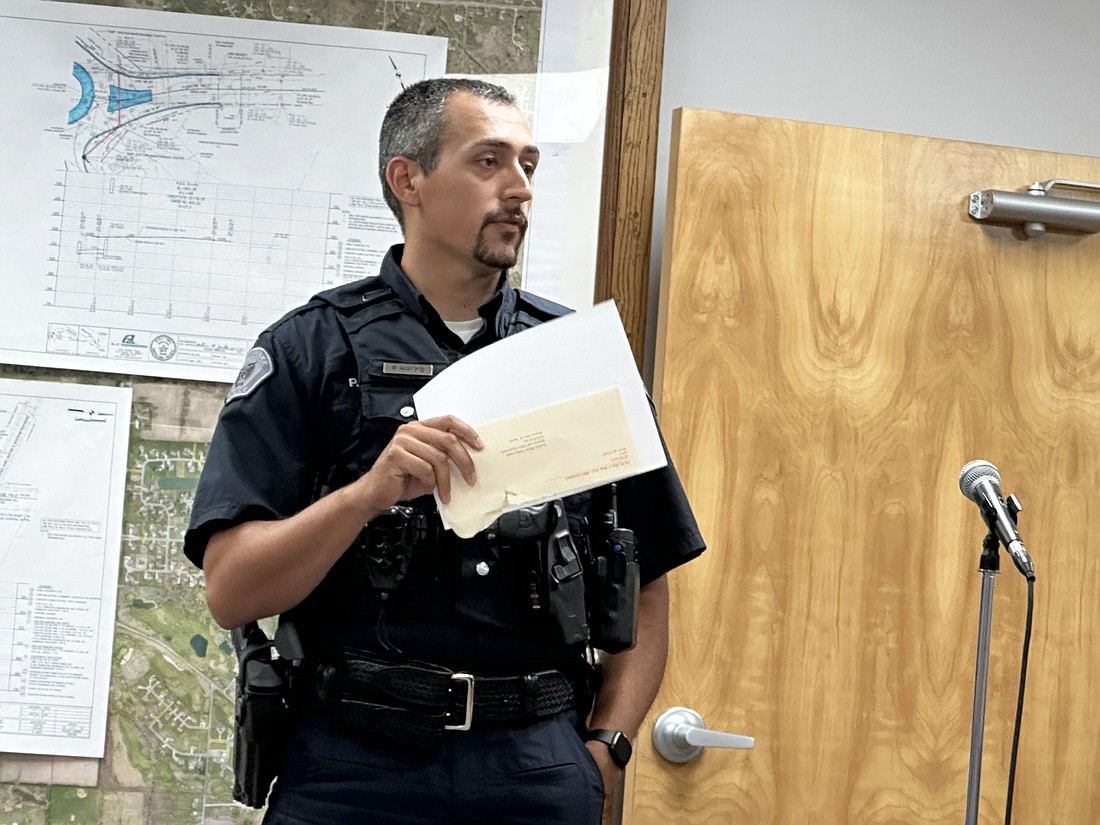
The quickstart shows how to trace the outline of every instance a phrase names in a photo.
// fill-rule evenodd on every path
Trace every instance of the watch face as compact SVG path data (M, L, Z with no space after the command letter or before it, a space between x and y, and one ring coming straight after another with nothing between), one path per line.
M607 745L613 761L620 767L625 767L632 756L632 747L630 741L622 732L603 729L591 729L586 738L590 740L594 739L603 742Z
M614 761L621 767L625 767L632 755L632 747L628 738L620 732L616 732L610 746Z

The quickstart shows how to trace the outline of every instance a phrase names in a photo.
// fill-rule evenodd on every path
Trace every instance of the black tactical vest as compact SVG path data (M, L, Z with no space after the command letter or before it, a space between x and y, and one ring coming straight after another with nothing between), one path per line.
M460 355L446 352L425 326L382 279L377 277L319 294L315 299L332 307L358 367L359 415L334 414L331 424L337 436L324 441L347 446L334 450L318 477L317 497L349 483L369 469L399 426L416 418L412 395ZM455 548L456 536L440 531L438 540L418 549L395 595L385 606L369 589L362 556L356 546L350 548L309 598L292 612L305 637L307 651L335 644L337 639L360 639L375 632L383 608L395 616L420 620L446 619L464 611L475 614L502 599L502 593L476 592L481 582L462 569L463 557ZM567 308L506 286L496 318L495 338L511 335L568 312ZM463 575L474 585L469 604L456 603L456 584ZM522 622L522 594L517 592L502 620ZM587 507L588 495L570 497L568 510L579 520ZM407 504L434 516L435 504L431 496ZM492 554L492 548L482 546L481 551ZM484 535L470 541L485 542Z

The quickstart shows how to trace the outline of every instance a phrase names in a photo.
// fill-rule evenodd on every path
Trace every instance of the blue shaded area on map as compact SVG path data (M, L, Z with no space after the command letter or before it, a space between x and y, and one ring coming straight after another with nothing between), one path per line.
M153 97L153 90L147 90L128 89L113 85L109 85L108 112L113 112L152 101Z
M68 112L68 124L72 124L84 117L90 110L95 99L94 83L88 71L78 63L73 62L72 74L79 84L81 89L81 96L79 102Z

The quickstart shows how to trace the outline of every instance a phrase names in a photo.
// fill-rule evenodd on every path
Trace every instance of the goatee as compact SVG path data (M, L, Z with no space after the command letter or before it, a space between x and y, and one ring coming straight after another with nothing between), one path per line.
M518 259L518 251L525 237L527 225L527 219L521 212L509 211L501 211L492 213L486 217L479 232L473 253L476 260L485 265L497 269L508 269L514 266ZM517 235L515 243L508 246L490 246L486 238L486 230L491 224L502 221L516 221L515 228Z

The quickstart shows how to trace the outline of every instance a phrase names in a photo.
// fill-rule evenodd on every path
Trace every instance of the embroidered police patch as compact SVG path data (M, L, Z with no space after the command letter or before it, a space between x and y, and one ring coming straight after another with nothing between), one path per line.
M238 398L248 397L257 387L274 374L275 368L270 355L262 347L254 347L247 354L243 365L235 382L227 393L226 403Z

